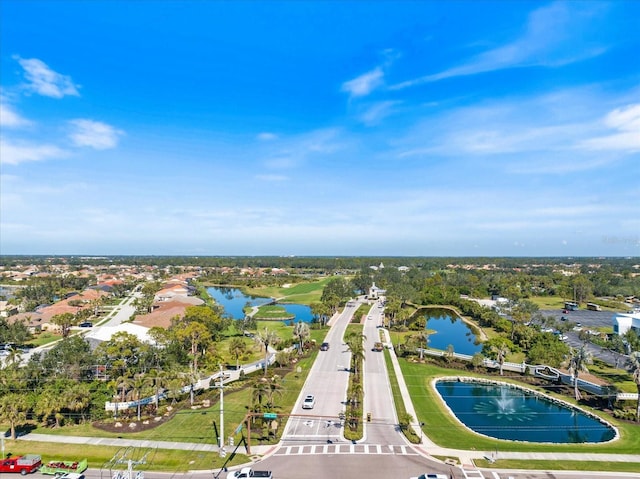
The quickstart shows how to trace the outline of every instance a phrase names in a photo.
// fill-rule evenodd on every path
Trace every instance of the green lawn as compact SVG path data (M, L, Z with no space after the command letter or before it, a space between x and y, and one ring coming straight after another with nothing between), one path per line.
M42 456L43 462L53 460L79 460L87 458L90 468L100 469L118 453L122 452L123 448L100 445L88 445L66 444L62 447L48 442L14 441L5 439L5 452L13 455L38 454ZM212 452L154 449L144 448L135 451L136 458L141 457L145 452L149 452L147 459L147 464L137 466L135 470L150 471L164 471L178 473L182 473L192 470L199 470L216 469L222 467L224 459L220 458L218 453ZM234 457L227 466L237 465L249 462L249 457L239 454ZM121 469L126 469L126 465L122 465Z
M452 376L459 375L484 377L464 370L459 372L428 363L413 363L400 358L400 363L419 421L425 423L425 431L431 440L440 446L449 448L470 450L475 449L493 451L491 450L541 452L564 452L638 454L640 450L640 427L625 423L621 423L610 417L603 415L599 411L591 410L594 414L600 415L619 429L620 440L602 444L540 444L490 439L471 432L463 426L447 411L438 394L430 384L433 379L440 376ZM564 396L556 396L568 402L576 402ZM503 379L507 382L518 382L510 379ZM524 387L531 387L523 384Z
M313 302L319 302L325 285L331 278L327 277L308 283L300 283L287 288L281 287L270 287L242 288L245 294L267 297L277 298L283 302L287 302L301 304L309 304Z
M287 320L294 319L295 315L290 313L286 311L284 307L277 305L266 305L264 306L260 306L254 317L257 320Z
M96 428L90 424L62 427L54 429L48 428L36 428L35 432L54 435L67 435L89 437L121 437L130 439L184 442L213 445L217 443L214 431L214 421L219 428L220 409L219 404L219 391L212 389L197 396L197 405L202 404L202 399L208 399L212 402L209 408L199 407L193 410L187 403L177 412L171 420L147 431L132 432L126 429L113 433ZM248 433L243 421L252 403L253 388L247 386L253 378L258 380L263 376L263 372L255 372L246 381L233 383L224 396L224 437L234 436L235 444L239 444L242 437ZM297 361L292 370L283 377L280 393L275 396L275 407L273 412L287 416L294 406L318 351L313 351L310 355ZM65 447L65 453L60 455L60 459L71 459L88 456L90 449L83 456L84 447L78 449ZM252 445L266 443L266 439L261 439L258 419L252 428ZM95 457L89 458L101 466L109 456L94 450ZM24 448L25 442L16 442L16 450L24 452L39 453L31 448ZM280 426L275 438L270 439L270 443L276 443L283 430ZM185 464L182 470L196 468ZM274 368L270 368L267 372L269 378ZM235 432L242 425L242 432ZM283 426L285 421L280 419L280 425ZM237 459L233 464L244 462ZM200 469L216 467L209 465ZM163 470L173 470L173 466ZM217 453L211 457L218 458Z

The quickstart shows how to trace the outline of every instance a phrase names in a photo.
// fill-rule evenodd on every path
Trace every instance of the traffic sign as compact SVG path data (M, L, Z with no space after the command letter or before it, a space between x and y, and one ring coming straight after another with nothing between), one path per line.
M277 419L277 414L275 413L264 413L263 416L263 418L268 419Z

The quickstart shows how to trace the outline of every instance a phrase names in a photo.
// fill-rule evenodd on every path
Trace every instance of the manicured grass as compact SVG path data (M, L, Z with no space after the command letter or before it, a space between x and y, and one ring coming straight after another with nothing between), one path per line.
M401 394L396 374L391 359L389 350L385 349L383 352L385 356L385 363L389 378L393 398L395 405L397 416L400 417L407 413L406 406ZM403 432L409 441L416 444L420 442L420 440L415 434L413 428L410 427L403 431ZM417 420L413 417L413 421Z
M539 309L546 310L554 310L563 309L564 305L565 299L554 296L537 296L535 297L531 297L527 299L537 305Z
M470 450L492 450L538 452L567 452L637 454L640 449L640 427L625 423L621 423L612 418L593 410L589 411L599 415L618 428L620 439L608 443L598 444L583 443L579 444L541 444L499 440L485 437L471 432L457 421L445 408L438 393L431 386L431 382L435 377L463 375L467 376L486 377L467 371L457 371L440 367L429 363L412 363L400 358L400 363L419 421L425 423L425 432L433 442L443 447ZM576 403L571 398L547 393L570 403ZM512 378L499 378L507 382L520 383ZM535 389L525 384L521 385L530 389ZM499 379L492 375L491 379Z
M61 336L48 331L45 331L35 336L32 340L26 343L37 347L57 341L61 339Z
M34 432L56 435L67 435L89 437L121 437L129 439L186 442L202 444L218 444L214 431L214 421L219 428L219 391L211 389L195 398L198 405L205 397L211 401L211 407L192 409L187 406L176 413L171 420L147 431L131 432L125 429L114 433L95 428L91 424L63 427L55 429L48 428L44 429L37 428ZM253 402L253 388L245 387L253 379L261 379L263 372L255 372L244 382L233 383L224 397L225 443L229 436L234 436L235 444L239 444L243 434L247 434L245 425L243 432L235 434L235 430L241 425ZM293 370L284 376L280 393L274 396L275 407L273 412L288 415L293 407L318 352L314 351L308 357L298 360ZM253 444L260 444L260 433L252 429ZM65 445L65 458L73 459L74 455L68 452ZM268 368L267 373L270 378L274 368ZM282 432L281 427L276 436L278 439ZM299 366L300 373L296 372ZM280 420L283 427L284 421ZM271 440L274 444L277 440Z
M529 459L525 460L503 460L499 459L492 463L485 460L474 460L475 465L482 468L515 469L559 470L566 471L597 471L636 472L640 471L640 463L611 462L607 461L576 461L558 460L554 461L534 460Z
M297 284L288 288L278 287L268 287L242 288L243 292L250 295L276 298L284 302L288 302L300 304L310 304L313 302L319 302L325 285L332 278L328 277L311 282Z
M43 462L51 460L79 460L87 458L90 468L100 469L118 453L123 451L123 447L117 447L98 445L59 444L46 442L22 441L13 441L5 439L5 452L13 455L38 454L42 456ZM150 471L167 471L181 473L190 470L196 470L219 469L224 463L225 459L219 457L218 452L210 452L145 448L135 449L135 459L140 458L145 452L149 452L146 464L137 466L135 470ZM249 458L242 454L237 454L227 465L228 467L249 462ZM126 465L122 465L121 469L126 469Z
M286 311L285 308L279 305L267 305L263 306L260 306L254 317L257 320L287 320L294 319L295 315Z

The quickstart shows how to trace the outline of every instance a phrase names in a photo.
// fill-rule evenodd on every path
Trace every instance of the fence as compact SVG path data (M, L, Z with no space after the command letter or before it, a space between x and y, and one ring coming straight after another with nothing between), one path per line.
M523 374L528 374L548 380L553 381L559 381L564 384L573 386L575 378L570 374L545 365L531 365L524 363L519 363L503 362L502 369L508 371L517 372ZM613 392L609 386L603 386L578 378L578 388L595 395L604 397L615 396L615 400L638 400L638 393L633 393ZM417 352L432 356L443 357L449 354L453 357L465 361L471 361L473 356L457 353L449 353L444 351L438 350L419 348ZM494 359L484 358L482 365L487 368L500 369L500 363Z
M265 360L261 360L250 364L241 366L241 368L233 370L224 370L185 386L179 390L180 394L186 394L192 391L204 390L219 385L221 376L223 384L239 379L240 373L249 374L264 369ZM110 411L119 411L130 408L134 408L154 403L158 400L167 399L167 393L163 392L159 394L133 401L113 402L105 402L105 410ZM269 366L275 362L275 353L271 353L266 360Z

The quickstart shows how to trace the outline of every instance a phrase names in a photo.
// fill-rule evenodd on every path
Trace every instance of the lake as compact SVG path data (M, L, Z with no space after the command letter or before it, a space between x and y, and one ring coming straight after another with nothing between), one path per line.
M476 344L477 338L471 329L461 318L451 311L444 309L433 309L429 308L424 311L424 315L427 321L426 328L429 330L435 330L436 333L430 335L428 341L428 347L435 349L446 351L449 345L453 345L454 351L456 353L472 355L482 350L482 344Z
M271 303L274 299L270 298L251 296L245 295L240 289L225 287L208 287L207 291L219 305L223 307L226 315L234 319L244 319L244 315L243 308L248 304L252 306L259 306ZM295 320L290 320L286 323L302 321L311 323L313 319L310 307L306 305L296 304L278 303L278 305L283 307L288 313L295 315Z

